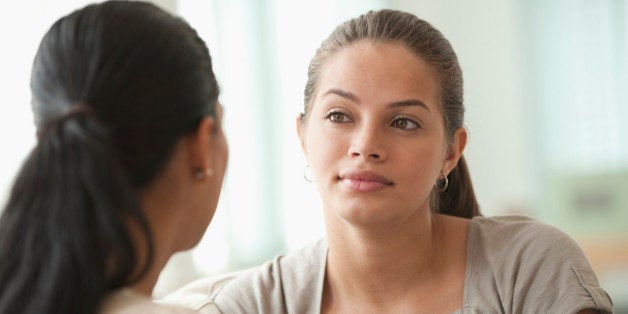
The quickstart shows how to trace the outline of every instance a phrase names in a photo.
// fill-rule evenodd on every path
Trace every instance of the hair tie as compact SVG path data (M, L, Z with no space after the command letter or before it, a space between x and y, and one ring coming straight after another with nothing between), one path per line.
M89 106L81 102L75 102L70 105L65 109L63 114L60 116L58 120L62 121L75 116L96 116L96 115L93 109Z
M55 118L51 119L41 128L37 131L37 138L40 139L46 134L50 132L53 129L57 129L67 121L79 117L89 117L94 118L97 116L94 110L89 106L81 102L75 102L63 109L63 113Z

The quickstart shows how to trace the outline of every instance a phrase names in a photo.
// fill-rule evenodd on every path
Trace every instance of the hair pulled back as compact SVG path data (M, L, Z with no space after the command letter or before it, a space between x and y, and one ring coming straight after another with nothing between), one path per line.
M142 278L152 259L152 238L149 226L140 209L138 193L155 179L170 158L176 142L184 135L194 131L203 117L214 114L219 92L207 46L189 24L149 3L126 1L110 1L85 7L57 20L43 38L34 61L31 79L32 105L39 140L19 171L0 221L0 313L94 313L106 293ZM145 242L133 243L128 224L136 224L142 231ZM139 266L138 253L140 249L148 255L146 262Z

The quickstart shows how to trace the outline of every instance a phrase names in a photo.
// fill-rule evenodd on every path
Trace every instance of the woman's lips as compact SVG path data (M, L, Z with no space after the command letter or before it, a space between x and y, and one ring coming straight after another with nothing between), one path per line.
M372 192L376 191L381 190L389 186L393 185L393 182L381 175L377 173L372 171L362 170L348 170L341 172L339 178L342 184L348 189L352 191L361 192Z

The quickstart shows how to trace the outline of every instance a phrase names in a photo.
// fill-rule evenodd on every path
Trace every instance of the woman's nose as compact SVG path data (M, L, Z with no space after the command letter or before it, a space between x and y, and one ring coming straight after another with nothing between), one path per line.
M383 146L384 145L383 140L376 129L362 128L356 135L348 151L350 158L360 158L367 161L381 162L387 158L387 154Z

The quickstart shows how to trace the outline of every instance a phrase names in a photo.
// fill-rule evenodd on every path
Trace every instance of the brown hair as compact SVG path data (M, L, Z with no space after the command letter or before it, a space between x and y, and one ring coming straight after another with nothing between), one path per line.
M312 98L315 92L320 75L328 59L341 49L361 40L365 40L375 43L401 43L430 65L437 77L439 84L440 102L442 106L446 140L448 144L452 142L455 131L463 126L464 113L462 72L456 55L449 41L436 29L432 25L410 13L395 10L385 9L377 11L371 11L356 18L347 21L338 26L317 50L309 65L308 72L308 78L304 92L304 112L300 117L304 121L311 110ZM441 193L434 187L431 197L431 209L435 212L461 217L470 218L481 214L473 189L468 169L464 157L462 155L457 165L448 176L449 182L447 189Z

